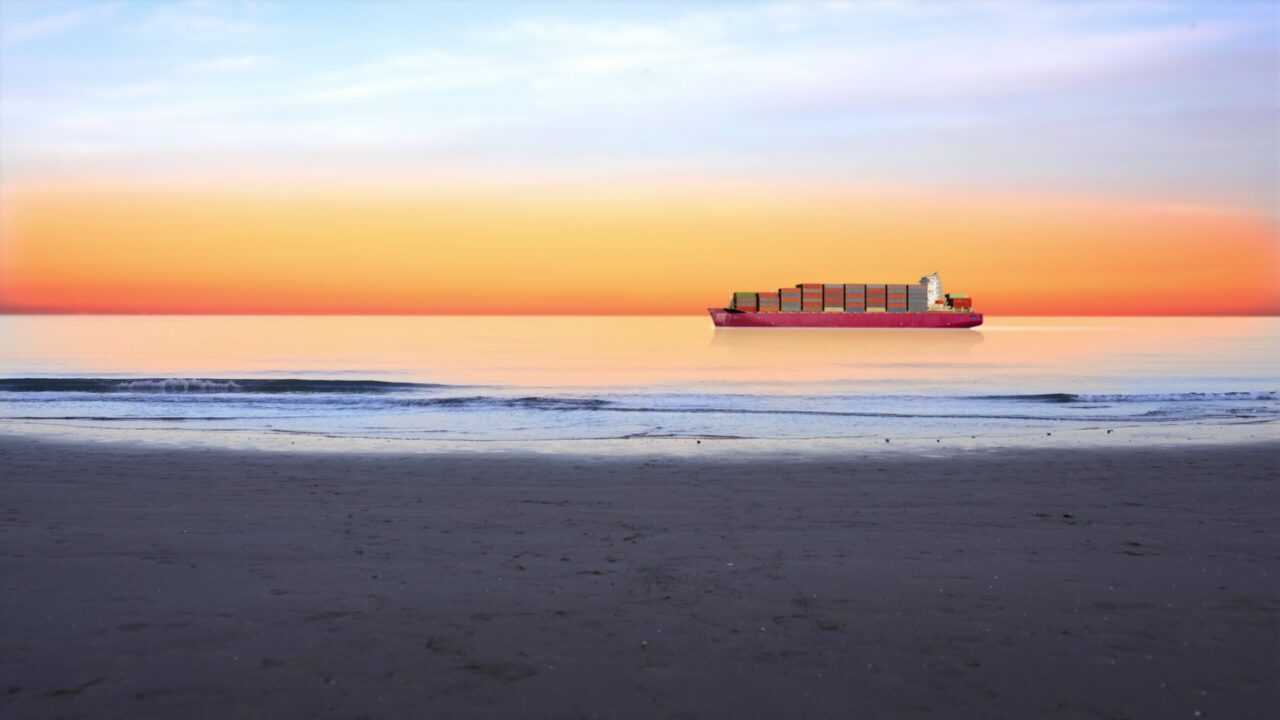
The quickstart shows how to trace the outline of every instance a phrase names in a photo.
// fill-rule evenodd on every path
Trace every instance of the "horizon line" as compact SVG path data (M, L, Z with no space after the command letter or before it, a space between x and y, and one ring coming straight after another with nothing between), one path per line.
M59 316L86 317L459 317L530 317L703 317L706 312L690 313L458 313L416 312L126 312L104 311L11 311L0 309L0 317L36 317ZM1053 317L1064 318L1087 317L1122 318L1214 318L1271 318L1280 317L1280 311L1249 313L1147 313L1125 314L1103 313L1001 313L993 317ZM982 312L985 318L992 318L992 313Z

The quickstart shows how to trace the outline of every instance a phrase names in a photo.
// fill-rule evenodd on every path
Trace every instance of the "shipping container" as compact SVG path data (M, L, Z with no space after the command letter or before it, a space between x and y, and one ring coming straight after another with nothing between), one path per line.
M751 292L735 292L733 296L733 308L739 310L755 311L757 308L757 293Z
M838 312L843 311L845 302L843 285L827 285L824 291L823 302L823 309L827 312Z

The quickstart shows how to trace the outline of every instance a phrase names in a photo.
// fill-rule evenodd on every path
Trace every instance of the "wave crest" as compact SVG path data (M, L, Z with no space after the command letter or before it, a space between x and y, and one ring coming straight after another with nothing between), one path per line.
M1274 401L1280 399L1280 394L1275 391L1233 391L1227 392L1136 393L1132 394L1087 394L1065 393L995 395L973 396L965 399L1024 402L1065 403L1181 402L1236 401Z
M227 379L213 378L0 378L0 392L62 392L184 394L252 393L271 394L302 393L375 394L404 390L447 387L443 385L365 380L338 380L293 378L279 379L244 378Z

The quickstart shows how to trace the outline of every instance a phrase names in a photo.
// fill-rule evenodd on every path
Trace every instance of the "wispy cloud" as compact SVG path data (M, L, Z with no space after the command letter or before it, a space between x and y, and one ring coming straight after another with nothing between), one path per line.
M490 86L511 78L521 72L521 67L481 55L463 55L436 51L396 54L341 71L317 73L308 82L309 88L295 95L295 99L308 102L329 103L353 102L410 92L424 92Z
M194 63L188 67L193 71L218 74L225 73L234 73L246 71L262 66L267 60L264 56L255 54L236 55L217 57Z
M0 30L0 43L11 45L38 38L62 33L84 25L94 18L98 11L91 8L80 8L61 12L47 14L35 17L13 20L4 15L0 15L3 26Z
M120 99L134 99L154 96L164 93L168 87L163 83L159 82L145 82L102 88L97 90L95 94L100 98L113 100Z
M36 149L88 142L118 142L122 158L144 152L211 152L227 164L295 150L309 161L346 166L369 157L418 169L426 157L440 167L597 168L753 172L932 182L1169 188L1174 174L1192 200L1219 186L1253 198L1273 191L1275 15L1261 3L1049 2L862 0L858 2L550 5L546 4L284 3L275 7L229 0L124 6L110 25L30 6L17 18L6 12L5 37L32 38L76 28L86 41L74 55L53 59L35 42L5 52L3 147L24 152L32 172L42 172ZM1203 113L1205 118L1244 123L1238 131L1220 132L1177 116L1172 108ZM121 41L121 30L146 33ZM68 14L99 6L67 6Z
M265 29L263 21L273 8L266 3L202 0L184 0L160 6L138 26L138 30L148 35L189 41L193 40L208 41L230 38L242 38L261 34Z

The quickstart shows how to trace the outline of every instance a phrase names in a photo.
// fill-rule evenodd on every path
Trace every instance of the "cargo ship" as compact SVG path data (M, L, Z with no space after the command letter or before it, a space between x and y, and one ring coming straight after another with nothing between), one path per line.
M971 328L983 324L983 315L973 310L972 300L967 294L943 293L940 276L936 272L921 278L916 284L847 284L805 283L771 292L735 292L728 307L708 309L716 327L843 328L909 328L954 329Z

